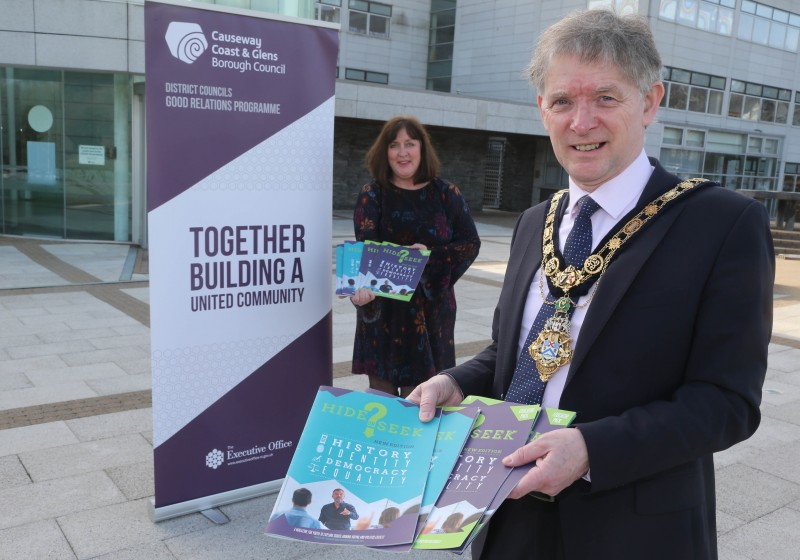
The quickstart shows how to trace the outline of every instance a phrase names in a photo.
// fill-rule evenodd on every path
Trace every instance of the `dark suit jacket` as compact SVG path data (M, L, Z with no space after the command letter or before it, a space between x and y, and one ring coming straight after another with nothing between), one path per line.
M767 366L767 347L771 335L774 258L767 214L761 203L717 186L699 188L663 211L620 251L601 279L581 330L559 407L577 412L576 424L585 438L590 458L591 485L579 480L557 497L566 559L608 558L637 560L717 558L713 454L751 436L760 422L761 389ZM522 315L530 283L540 263L545 203L523 212L515 228L507 271L493 321L492 344L473 359L448 371L465 393L503 398L513 374ZM651 159L656 168L638 204L639 209L680 181Z

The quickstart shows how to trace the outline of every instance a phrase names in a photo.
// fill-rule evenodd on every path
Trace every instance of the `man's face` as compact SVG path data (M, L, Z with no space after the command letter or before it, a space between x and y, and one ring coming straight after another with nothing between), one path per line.
M664 92L663 85L658 81L644 97L635 85L628 82L616 66L602 62L582 63L578 57L570 55L560 55L553 58L546 76L544 91L539 94L538 101L544 126L550 136L556 157L574 181L585 190L590 192L622 172L640 153L644 144L644 130L653 120Z
M333 501L337 504L341 503L343 501L344 497L344 492L341 490L335 490L332 494Z

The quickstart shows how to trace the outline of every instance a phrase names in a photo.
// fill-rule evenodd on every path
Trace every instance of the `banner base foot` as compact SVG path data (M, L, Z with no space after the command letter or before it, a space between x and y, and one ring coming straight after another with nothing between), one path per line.
M215 508L211 509L202 510L200 513L208 519L217 525L227 524L230 520L223 512L218 509Z

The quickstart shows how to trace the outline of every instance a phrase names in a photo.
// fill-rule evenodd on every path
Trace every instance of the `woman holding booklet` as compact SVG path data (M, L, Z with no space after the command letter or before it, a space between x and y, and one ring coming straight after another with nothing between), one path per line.
M366 156L365 163L374 179L359 192L354 213L355 236L358 241L385 241L431 252L420 282L409 302L378 297L369 289L359 289L350 299L357 307L357 320L352 369L354 373L369 375L370 388L405 397L419 384L443 369L455 365L454 331L456 308L454 285L479 254L480 240L466 201L455 185L438 177L439 161L426 130L415 117L397 116L386 122Z

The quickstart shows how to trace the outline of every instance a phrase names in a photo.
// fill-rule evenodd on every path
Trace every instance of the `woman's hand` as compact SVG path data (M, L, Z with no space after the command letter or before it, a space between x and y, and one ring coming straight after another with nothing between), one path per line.
M366 288L359 288L353 296L350 297L352 303L357 306L362 306L367 304L371 302L375 299L376 295L370 289Z
M423 250L421 251L427 250L427 247L423 244L419 243L415 243L409 246L410 249Z

